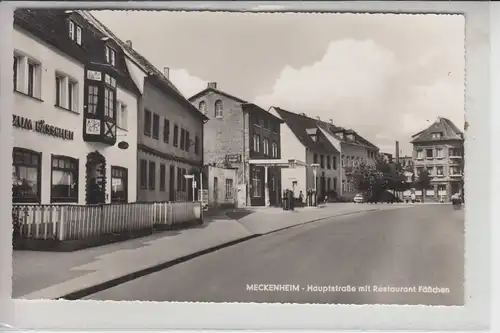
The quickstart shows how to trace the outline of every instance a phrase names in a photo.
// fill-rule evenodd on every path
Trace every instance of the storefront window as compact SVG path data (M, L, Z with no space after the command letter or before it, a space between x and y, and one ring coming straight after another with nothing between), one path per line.
M262 186L261 179L261 173L259 169L255 169L253 170L252 185L252 191L253 197L261 197L262 195L262 191L261 184Z
M128 179L127 174L127 169L122 167L111 166L111 203L127 202L127 187L128 189L127 183Z
M13 151L12 178L12 183L13 203L40 203L40 195L41 171L40 167L41 163L41 153L19 148L14 148Z
M78 202L78 159L65 156L58 156L52 155L52 168L51 191L51 203L64 202Z

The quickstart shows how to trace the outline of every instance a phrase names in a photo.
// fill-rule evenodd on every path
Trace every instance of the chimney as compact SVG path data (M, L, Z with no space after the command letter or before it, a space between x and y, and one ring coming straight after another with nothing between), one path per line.
M217 89L217 82L209 82L207 86L208 88Z
M163 73L166 78L169 79L169 67L164 67L163 69Z
M307 115L304 113L300 113L300 115L305 117Z
M397 164L399 161L399 141L396 141L395 144L395 158Z
M333 125L333 119L330 118L329 121L329 123Z
M126 43L126 45L130 48L132 48L132 41L131 40L127 40Z

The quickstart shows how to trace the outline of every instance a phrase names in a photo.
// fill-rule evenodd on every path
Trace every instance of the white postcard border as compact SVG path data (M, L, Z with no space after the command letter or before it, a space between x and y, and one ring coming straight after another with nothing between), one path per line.
M499 154L493 151L490 139L493 121L490 110L490 84L489 37L490 4L486 2L279 2L221 2L119 3L103 2L97 3L59 2L16 2L16 6L34 7L75 6L101 8L121 8L207 9L268 11L281 10L304 11L317 10L321 11L435 13L466 13L466 100L467 120L470 125L466 135L466 258L466 307L398 306L356 306L226 303L165 303L143 302L46 301L10 301L12 262L10 214L11 208L11 186L0 186L1 240L1 299L0 322L24 329L110 329L267 329L364 329L379 330L402 329L476 330L488 328L490 312L490 227L493 202L489 200L492 162L491 157ZM2 106L0 116L0 183L10 185L11 153L12 149L11 126L11 113L4 110L12 110L11 45L12 16L8 11L9 4L1 3L0 8L1 27L0 34L1 77L0 92Z

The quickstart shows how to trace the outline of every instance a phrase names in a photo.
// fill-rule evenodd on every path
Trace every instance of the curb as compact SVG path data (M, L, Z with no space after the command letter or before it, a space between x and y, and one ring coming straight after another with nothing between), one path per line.
M170 267L218 250L238 244L252 239L271 234L281 231L331 218L351 215L373 211L378 211L378 209L371 209L362 211L350 212L337 215L333 215L312 220L263 233L259 233L248 236L215 246L165 262L134 272L88 287L72 292L56 298L53 300L77 300L96 293L142 277L165 269Z

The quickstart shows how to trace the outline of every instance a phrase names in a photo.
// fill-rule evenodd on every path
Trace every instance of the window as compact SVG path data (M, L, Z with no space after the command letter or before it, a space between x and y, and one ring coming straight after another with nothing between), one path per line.
M173 144L176 148L178 145L178 137L179 133L178 129L178 125L174 125L173 140Z
M73 21L69 21L69 38L72 40L76 39L75 38L75 25Z
M62 104L63 97L62 99L63 91L63 78L60 76L56 74L55 80L56 90L56 106L63 107L63 102Z
M128 170L122 167L112 166L111 169L111 203L126 203L128 200Z
M221 100L217 100L215 103L215 116L216 118L220 118L223 117L223 104Z
M117 102L117 119L116 126L122 129L127 130L127 126L128 122L127 123L128 117L128 112L127 105L122 102Z
M341 162L343 168L345 165L345 155L342 155L341 158Z
M260 136L256 134L254 134L253 137L253 148L254 152L259 152L260 150Z
M40 203L41 187L41 153L19 148L13 148L12 165L12 196L13 203Z
M346 185L345 180L342 180L342 191L345 192L346 190Z
M105 87L104 90L104 113L105 117L112 119L115 119L115 108L114 97L114 93L115 92L110 89Z
M159 187L160 191L165 191L166 179L166 169L165 164L160 164L160 183Z
M456 148L449 148L449 152L448 152L450 157L462 157L462 154L460 149Z
M19 67L19 58L16 56L14 56L13 59L13 88L16 92L18 89L18 85Z
M264 155L269 155L269 140L266 138L264 138L263 141L263 151Z
M77 84L76 82L72 80L68 80L68 104L67 108L72 111L77 111L78 109L78 105L77 101L78 93Z
M36 81L37 67L39 66L33 63L28 63L28 89L27 94L30 96L35 97L35 88Z
M183 176L182 173L182 169L179 167L177 167L177 190L180 191L182 190L182 180Z
M431 135L433 140L436 140L441 139L442 135L442 133L440 132L435 132L437 133L432 133Z
M185 149L185 131L182 127L181 129L180 136L180 149L183 150Z
M151 120L152 122L151 115L151 111L147 110L145 110L144 113L144 135L150 137L151 135Z
M73 41L74 41L79 45L81 45L82 39L82 28L77 24L73 21L70 20L69 23L69 38Z
M332 159L332 165L334 170L337 170L337 156L333 156ZM336 186L335 187L336 189Z
M327 169L331 169L331 160L330 156L327 155L326 158Z
M318 163L318 154L316 153L314 153L313 158L313 163L316 164Z
M187 170L186 169L182 169L182 190L184 193L187 189L187 180L184 176L187 174Z
M166 143L170 142L169 141L170 131L170 124L169 120L165 118L164 120L163 133L163 141Z
M278 156L278 147L277 143L273 142L271 146L272 146L272 157L277 158Z
M234 198L233 197L233 179L226 179L225 190L225 195L226 199Z
M444 174L444 170L443 166L440 166L436 167L436 175L439 176L443 176Z
M323 169L325 165L324 162L324 155L320 155L320 168L321 168Z
M113 66L115 66L116 51L108 46L105 46L105 59L107 63Z
M450 175L453 176L460 175L461 173L459 167L455 166L451 166L450 169Z
M151 161L149 161L148 178L148 186L150 190L154 190L155 188L155 174L156 170L155 166L155 162Z
M155 139L159 139L159 115L154 113L153 114L153 122L152 137Z
M73 111L77 111L77 99L78 95L77 82L65 75L60 73L56 73L55 78L55 105L59 107ZM97 91L95 91L96 97L95 103L97 104ZM89 88L95 86L90 86Z
M431 158L433 158L433 149L426 149L426 157L430 159Z
M436 158L443 158L444 156L444 150L441 148L437 148L436 151Z
M199 137L197 136L195 136L195 154L198 155L199 153Z
M51 192L51 203L64 202L78 202L78 160L70 157L52 155Z
M253 170L252 179L252 193L253 197L257 197L257 198L262 196L261 175L261 170L259 169L255 169Z
M140 162L140 186L142 189L146 189L147 187L147 161L143 159L141 159Z
M186 152L189 152L191 144L190 146L190 135L189 131L186 130L185 133L186 137L185 148Z
M420 176L424 170L424 169L423 167L420 167L416 168L417 177L418 176Z
M417 159L423 159L424 157L423 152L424 151L420 149L418 150L417 151Z
M201 112L206 115L207 113L207 105L205 101L201 101L199 104L199 108L200 112Z
M331 179L329 176L327 179L327 191L330 191L331 189Z
M337 188L337 178L333 178L333 190L335 190L336 192Z
M88 86L88 93L87 108L87 112L91 114L95 114L97 113L98 95L98 87L93 85L89 85L91 86Z

